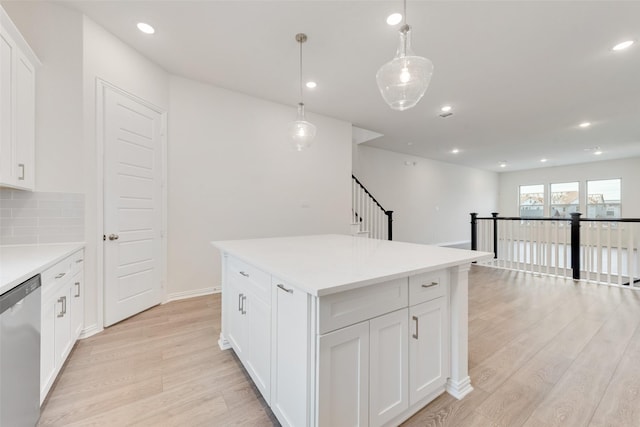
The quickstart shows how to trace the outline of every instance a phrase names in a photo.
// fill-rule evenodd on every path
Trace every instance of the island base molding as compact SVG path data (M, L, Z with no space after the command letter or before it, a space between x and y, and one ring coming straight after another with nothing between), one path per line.
M231 343L229 342L223 334L221 331L218 342L218 345L221 350L225 350L232 349Z
M451 395L457 399L460 400L473 391L473 387L471 386L470 377L468 376L459 381L453 381L450 377L448 380L446 386L446 391Z

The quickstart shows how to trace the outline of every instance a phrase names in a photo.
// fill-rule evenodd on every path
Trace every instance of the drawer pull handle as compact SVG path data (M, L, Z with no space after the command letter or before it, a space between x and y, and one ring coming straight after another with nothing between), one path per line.
M249 274L243 271L238 272L243 276L245 277L249 277Z
M293 289L288 289L282 284L278 284L277 287L284 291L288 293L293 294Z
M83 262L83 259L79 259L74 262L79 263Z
M413 316L412 319L413 320L415 321L415 333L411 335L414 339L418 339L418 326L419 328L418 318L417 316Z
M63 277L67 274L63 272L64 273L60 273L54 277L56 278L54 279L58 279Z
M80 282L75 282L75 286L77 287L77 293L73 296L76 297L80 297Z
M432 282L429 284L422 284L423 289L424 288L428 288L439 285L439 282Z

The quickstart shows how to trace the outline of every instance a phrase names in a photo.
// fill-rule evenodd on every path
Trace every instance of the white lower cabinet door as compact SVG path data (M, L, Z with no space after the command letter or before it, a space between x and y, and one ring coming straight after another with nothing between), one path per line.
M370 426L375 427L383 425L399 415L409 407L408 338L408 309L405 308L373 319L369 323L370 337L370 395L369 399L370 411Z
M318 398L318 427L369 426L369 321L365 321L324 335L319 337Z
M84 295L83 272L79 271L72 279L70 284L71 288L70 314L72 340L75 341L79 336L82 330L84 314Z
M304 427L310 424L309 415L310 411L309 392L309 384L311 361L309 350L311 337L309 331L310 317L310 296L304 292L290 286L274 277L273 284L272 304L275 339L275 347L272 353L272 381L271 408L282 425L286 427Z
M409 308L409 318L411 333L409 340L409 354L410 388L409 397L410 405L415 404L445 384L449 373L448 313L446 298L442 297Z
M228 293L225 297L225 302L229 319L227 323L227 338L238 357L242 360L247 349L247 323L245 320L246 292L242 292L243 290L235 280L229 279L225 285L223 292Z
M62 366L75 341L72 341L70 316L71 290L70 286L66 285L61 290L55 304L60 311L56 313L55 326L55 363L57 367Z
M40 402L43 402L50 387L53 382L56 371L55 348L56 334L55 336L56 316L61 310L61 304L56 304L56 299L43 300L41 317L41 347L40 380Z
M248 328L247 332L248 340L247 344L248 350L245 355L245 367L259 390L268 404L270 402L271 348L271 317L270 306L265 303L258 298L253 293L249 292L245 301L245 305L244 310Z

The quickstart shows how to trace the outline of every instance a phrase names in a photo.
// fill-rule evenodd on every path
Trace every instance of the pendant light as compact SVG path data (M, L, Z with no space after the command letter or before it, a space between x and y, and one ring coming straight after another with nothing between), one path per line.
M309 146L316 134L316 126L306 120L303 99L302 68L302 44L307 41L307 36L303 33L299 33L294 37L300 46L300 82L300 101L298 104L297 119L289 125L289 133L294 143L295 148L299 151L301 151Z
M431 79L433 72L433 64L429 59L415 55L411 49L411 28L406 22L406 0L404 0L404 22L399 31L400 38L397 52L395 58L382 66L376 74L376 81L383 98L392 109L402 111L414 107L424 95Z

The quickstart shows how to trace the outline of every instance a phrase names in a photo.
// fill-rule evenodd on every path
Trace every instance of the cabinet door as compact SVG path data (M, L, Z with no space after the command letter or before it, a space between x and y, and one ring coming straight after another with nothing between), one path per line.
M69 308L70 310L71 294L71 288L66 284L57 295L55 306L56 307L55 322L55 361L56 367L60 367L64 362L71 349L73 342L71 336L71 326Z
M244 363L247 370L257 387L265 399L268 404L270 400L271 350L271 317L270 306L262 301L254 294L249 291L245 304L247 328L247 339L248 350L245 355L245 359Z
M446 298L442 297L431 301L414 306L409 308L411 335L409 342L409 350L410 390L409 395L410 405L416 403L444 385L449 374L448 313L447 309Z
M56 315L62 311L62 304L57 302L56 298L52 298L47 300L43 300L41 317L41 347L40 370L40 402L44 401L50 386L53 382L56 369L55 354L55 333Z
M15 174L17 182L16 186L22 188L34 190L35 142L35 72L34 68L20 51L16 51L16 75L15 144Z
M247 341L247 322L245 321L246 305L246 292L235 277L229 276L226 283L223 292L228 293L226 299L228 320L227 325L227 338L238 357L243 361L245 357Z
M318 426L323 427L360 426L369 426L369 321L365 321L319 337L319 368L317 377L318 385Z
M13 120L14 102L15 96L12 89L12 79L14 75L13 69L15 54L14 52L15 44L12 38L5 32L3 28L0 28L0 184L14 184L12 169L14 161L13 144L13 137L14 127Z
M408 366L408 309L405 308L370 320L370 394L369 398L370 412L370 423L371 427L380 426L393 419L409 407Z
M274 278L274 289L272 309L273 313L275 337L275 347L272 353L272 381L271 408L278 419L283 426L302 427L309 425L309 374L308 367L311 363L309 355L309 312L310 296Z
M84 307L84 289L83 272L81 271L72 278L70 283L71 301L69 310L72 340L75 341L81 333L83 325Z

